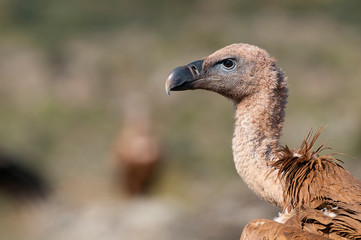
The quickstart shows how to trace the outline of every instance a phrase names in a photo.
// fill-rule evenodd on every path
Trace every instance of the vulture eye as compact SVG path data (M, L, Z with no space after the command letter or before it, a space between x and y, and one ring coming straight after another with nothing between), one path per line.
M221 62L221 63L223 67L227 70L231 70L235 68L236 64L234 60L232 59L226 59Z

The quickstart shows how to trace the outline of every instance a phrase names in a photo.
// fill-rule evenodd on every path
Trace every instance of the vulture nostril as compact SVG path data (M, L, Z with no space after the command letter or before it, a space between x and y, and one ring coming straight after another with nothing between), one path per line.
M195 75L199 75L199 72L196 66L195 65L191 65L191 70L192 68L193 73L195 73Z

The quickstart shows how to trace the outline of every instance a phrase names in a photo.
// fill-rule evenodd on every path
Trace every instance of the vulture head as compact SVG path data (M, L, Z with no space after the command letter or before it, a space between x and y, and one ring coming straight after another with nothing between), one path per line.
M175 68L170 74L166 82L166 90L169 96L170 91L178 91L200 89L212 91L220 94L230 99L236 104L243 100L246 97L269 88L276 89L280 78L283 79L283 75L280 69L276 67L275 60L264 50L256 46L240 43L227 46L200 60L192 62L187 65Z

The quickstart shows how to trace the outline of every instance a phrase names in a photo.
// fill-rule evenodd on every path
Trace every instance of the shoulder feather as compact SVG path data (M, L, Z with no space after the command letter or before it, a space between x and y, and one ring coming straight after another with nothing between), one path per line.
M340 165L342 161L335 157L335 153L329 154L321 155L322 150L328 149L323 143L314 152L313 148L317 139L323 130L321 129L314 134L312 130L304 139L299 149L295 151L290 149L286 146L279 149L277 156L278 160L271 163L272 171L278 171L278 177L285 182L284 200L283 211L292 211L296 214L287 221L293 226L300 225L297 227L313 232L330 236L334 235L342 238L339 239L361 239L361 182Z

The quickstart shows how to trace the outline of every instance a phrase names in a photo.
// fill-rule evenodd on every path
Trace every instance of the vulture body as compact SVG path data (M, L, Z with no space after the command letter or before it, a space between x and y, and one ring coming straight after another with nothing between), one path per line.
M200 89L216 92L232 100L236 108L235 117L235 126L232 144L235 166L239 174L247 184L258 196L282 209L282 214L274 220L259 219L251 221L244 229L240 239L361 239L361 182L344 169L332 154L322 156L321 151L325 149L322 144L317 150L312 150L316 140L322 130L318 131L314 136L310 133L303 142L300 148L294 151L280 145L279 140L283 124L288 93L287 82L282 70L276 65L276 61L264 50L258 47L247 44L232 44L217 51L209 56L173 70L166 81L166 92Z
M155 179L156 171L159 167L162 157L162 149L160 139L156 133L154 124L151 120L150 115L151 107L148 105L149 101L145 95L139 92L130 92L124 99L122 103L122 126L119 132L115 145L115 169L116 185L120 192L129 197L134 197L146 194L152 185Z
M151 132L149 123L141 121L136 121L131 124L127 124L121 132L116 144L116 161L118 165L117 170L117 185L122 189L120 190L130 197L145 194L149 188L154 179L155 171L160 162L162 156L161 155L160 142L156 135Z
M161 161L163 157L163 151L161 141L155 130L155 126L151 119L150 114L151 108L149 105L149 100L142 92L129 92L124 98L122 102L121 109L122 126L118 134L115 144L115 155L113 164L115 171L115 184L119 192L129 197L137 197L142 195L146 195L152 186L156 177L156 173L160 166Z

